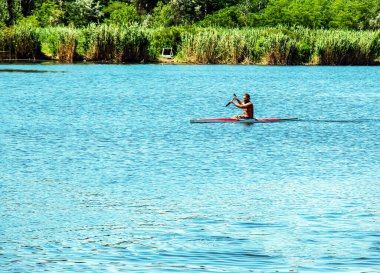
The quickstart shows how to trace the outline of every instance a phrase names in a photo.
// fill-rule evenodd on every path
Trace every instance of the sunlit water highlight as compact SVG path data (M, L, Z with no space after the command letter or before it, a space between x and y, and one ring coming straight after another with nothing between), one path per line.
M0 65L0 98L0 272L380 272L380 67L294 67L151 65ZM242 124L190 124L190 118L209 117L227 117L241 113L234 107L224 107L234 92L240 95L250 91L256 104L256 117L298 117L303 121L246 126ZM31 73L19 73L20 68ZM46 73L33 73L37 69Z

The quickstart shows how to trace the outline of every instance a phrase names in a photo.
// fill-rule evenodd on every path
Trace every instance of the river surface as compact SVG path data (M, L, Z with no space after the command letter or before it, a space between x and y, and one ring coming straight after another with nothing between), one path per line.
M380 67L292 67L209 65L37 65L0 65L0 271L29 273L50 272L357 272L380 273ZM204 117L227 117L240 114L239 108L224 106L235 92L240 98L246 92L250 93L255 104L256 117L298 117L301 121L247 125L239 124L190 124L189 119Z

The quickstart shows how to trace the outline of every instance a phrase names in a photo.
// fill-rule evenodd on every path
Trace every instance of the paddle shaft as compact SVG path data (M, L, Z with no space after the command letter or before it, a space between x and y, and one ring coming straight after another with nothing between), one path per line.
M225 107L227 107L233 102L231 101L227 103ZM235 93L232 95L235 97L237 97Z

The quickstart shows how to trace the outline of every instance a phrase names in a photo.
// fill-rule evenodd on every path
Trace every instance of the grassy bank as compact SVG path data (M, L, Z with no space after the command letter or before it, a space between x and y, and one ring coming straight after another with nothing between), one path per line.
M84 60L99 62L119 63L128 62L150 62L157 61L163 47L173 47L175 56L175 61L180 63L247 64L293 65L302 64L329 65L367 65L378 64L380 56L380 31L313 30L305 28L256 28L234 29L186 27L177 27L149 29L136 26L125 27L103 24L101 25L91 25L85 28L77 29L66 27L37 28L29 26L17 26L10 28L3 28L0 32L0 49L3 59L51 59L69 63Z

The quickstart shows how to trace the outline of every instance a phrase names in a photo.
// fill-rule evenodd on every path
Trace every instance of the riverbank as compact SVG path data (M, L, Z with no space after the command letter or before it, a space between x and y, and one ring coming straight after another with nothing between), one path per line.
M39 28L28 25L21 25L10 28L3 28L0 34L0 60L32 59L55 60L61 63L71 63L81 61L85 61L109 63L138 63L157 62L207 64L251 64L274 65L378 65L380 60L380 31L316 30L298 27L290 28L281 27L273 28L254 28L232 29L221 28L175 27L150 29L137 26L125 27L102 24L79 29L64 27ZM161 57L162 48L173 48L173 58L169 60Z

